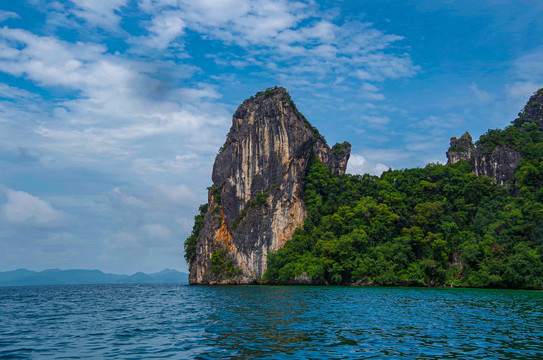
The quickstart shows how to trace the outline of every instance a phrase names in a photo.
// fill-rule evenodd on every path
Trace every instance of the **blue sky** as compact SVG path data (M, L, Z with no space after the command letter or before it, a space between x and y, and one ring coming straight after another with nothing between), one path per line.
M536 0L437 1L433 0L298 1L264 0L73 0L69 1L21 0L1 3L0 13L0 271L23 267L35 270L50 268L87 268L119 273L152 272L168 267L186 271L182 247L199 204L206 202L206 187L210 185L213 160L230 127L232 113L244 99L272 85L285 86L300 109L331 143L348 140L353 146L348 172L378 174L385 169L418 167L430 162L444 162L450 137L469 131L475 139L489 128L502 128L513 120L530 95L543 85L543 2Z

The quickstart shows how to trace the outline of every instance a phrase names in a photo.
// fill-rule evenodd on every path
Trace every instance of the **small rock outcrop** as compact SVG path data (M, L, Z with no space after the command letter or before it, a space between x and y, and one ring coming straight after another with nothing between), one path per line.
M471 135L466 131L460 138L452 137L450 140L450 145L449 149L446 154L448 161L447 163L455 163L461 160L468 160L468 161L472 158L475 148L473 144Z
M275 88L261 92L242 103L233 116L232 125L226 140L215 160L212 176L213 184L208 193L208 207L196 245L196 255L190 264L189 283L194 284L247 284L260 282L267 266L267 254L280 248L292 237L295 229L303 224L306 214L303 198L303 188L306 171L312 157L316 156L337 175L345 173L352 146L346 142L330 148L320 134L300 113L284 88Z

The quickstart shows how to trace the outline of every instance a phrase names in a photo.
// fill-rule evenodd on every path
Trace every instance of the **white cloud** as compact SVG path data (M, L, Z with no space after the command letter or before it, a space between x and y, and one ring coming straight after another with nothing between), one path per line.
M142 227L149 238L154 239L162 240L166 239L170 239L172 235L172 233L168 228L161 224L146 224Z
M177 7L180 11L174 13L178 20L175 33L179 33L182 26L202 34L205 39L218 40L227 45L231 44L241 46L246 53L243 60L233 56L230 52L216 58L217 63L243 67L251 63L264 65L279 78L286 75L290 81L310 76L313 83L315 75L319 79L338 78L369 81L378 81L413 76L420 68L415 66L408 55L391 49L391 45L404 38L375 29L371 23L349 22L342 24L335 24L329 19L324 19L314 3L279 0L231 1L197 1L181 0L176 3L169 0L146 0L139 3L140 7L153 15L153 23L164 17L164 11ZM376 90L362 89L364 97L369 100L381 100L385 97Z
M38 96L28 91L1 83L0 84L0 98L17 99L34 99Z
M107 202L113 206L118 209L127 207L132 208L141 208L145 209L150 207L149 199L143 199L141 195L139 195L132 193L128 190L116 187L106 195Z
M117 159L137 158L138 147L134 144L148 138L169 137L185 138L185 145L204 152L214 152L221 142L221 138L226 131L230 116L223 105L218 105L210 101L221 97L215 88L205 84L197 84L193 87L181 88L172 85L176 78L189 76L193 68L180 65L168 80L153 79L153 74L164 70L160 61L149 64L143 61L129 60L114 54L109 54L104 46L91 43L69 43L53 37L37 36L25 30L2 28L0 32L0 42L8 51L0 52L0 70L16 76L23 76L44 87L62 87L78 93L77 97L59 101L52 112L39 115L57 120L44 122L38 127L34 121L32 132L38 137L38 143L52 151L65 153L78 162L110 162ZM31 96L23 92L15 92L12 96ZM3 87L4 93L12 89Z
M136 236L130 233L126 232L119 232L104 239L102 243L104 250L106 254L112 254L119 255L122 253L126 253L131 254L138 253L143 247Z
M0 22L2 22L9 19L16 19L21 17L16 13L8 11L0 10Z
M7 222L15 225L38 226L48 226L59 225L66 219L66 215L62 212L54 209L50 204L43 200L26 192L13 190L8 188L4 190L8 201L2 207L2 212L4 217Z
M386 116L379 116L365 115L361 115L360 118L361 121L366 124L373 127L382 127L390 123L390 119Z
M75 9L73 11L74 15L84 19L91 24L105 28L115 29L121 18L118 14L122 11L121 8L126 5L127 0L69 0L76 5Z
M381 173L389 169L389 166L382 163L376 162L372 162L368 160L363 156L358 154L352 154L349 160L347 169L347 173L354 174L363 174L367 173L373 175L381 175Z
M164 202L174 204L188 206L193 206L198 203L198 199L194 193L189 187L184 184L176 185L169 185L163 184L155 187L155 191L154 193L156 201L160 202Z
M47 202L29 194L40 214L10 215L17 224L58 223L67 216L51 205L88 214L80 228L99 223L93 234L77 233L82 229L64 229L67 233L38 233L35 243L44 247L61 246L77 240L71 234L102 241L102 260L111 264L130 263L145 267L145 260L163 264L158 252L168 250L171 263L179 263L182 253L178 239L190 231L197 205L205 201L205 186L209 185L213 159L230 125L231 113L240 90L249 88L240 72L231 72L231 66L243 67L259 80L273 78L293 92L311 88L306 97L346 108L384 99L382 80L412 75L418 71L402 48L401 37L378 30L370 23L337 21L333 12L320 13L320 5L312 1L258 0L138 0L134 3L123 0L76 0L63 2L36 0L47 19L38 33L5 27L0 29L0 71L22 80L25 90L15 87L18 82L0 84L0 141L4 149L31 148L40 161L24 165L35 174L91 174L88 183L75 178L68 191L80 192L60 202L60 198L48 197ZM353 155L354 168L377 173L385 164L364 153L364 164ZM332 86L350 94L356 104L345 100L338 104L336 92L320 91ZM370 111L366 123L386 124L388 118ZM62 37L71 33L78 33L78 42ZM368 74L365 80L356 77L364 71ZM212 49L209 58L200 52ZM204 46L192 48L193 40Z
M153 17L147 29L149 33L148 37L131 39L131 42L137 46L144 46L146 52L150 49L163 50L171 46L176 39L185 34L184 29L186 25L185 24L181 17L182 13L178 11L164 11ZM182 49L182 43L178 42L177 47Z
M390 164L391 163L397 164L401 164L413 159L413 154L409 152L402 148L387 148L385 149L363 149L364 158L371 162L376 163ZM407 166L400 166L403 168L408 167Z
M518 79L529 80L534 78L539 79L543 78L543 70L541 66L541 60L543 56L543 46L541 46L522 56L515 60L514 64L514 68L515 74Z
M411 123L412 127L422 128L426 129L426 133L430 132L433 130L442 130L445 128L458 128L464 125L465 121L464 116L454 113L449 113L438 116L432 115L427 117L420 121Z
M103 202L109 205L119 213L128 213L138 216L152 217L153 213L158 214L159 211L169 212L178 211L182 208L189 209L194 209L202 201L186 184L173 185L165 184L161 184L150 188L139 188L138 190L129 188L116 187L104 195Z
M515 60L513 71L514 81L513 81L506 85L506 90L509 95L515 99L515 105L519 107L523 105L526 101L534 92L543 87L543 70L541 64L541 59L543 59L543 46L541 46L522 56Z
M488 103L494 100L494 96L490 93L484 90L479 89L478 85L474 83L472 83L469 87L469 88L474 94L481 103Z
M507 93L512 97L518 100L519 106L522 102L523 105L526 101L534 92L543 87L543 78L540 82L532 81L518 81L511 83L506 86Z

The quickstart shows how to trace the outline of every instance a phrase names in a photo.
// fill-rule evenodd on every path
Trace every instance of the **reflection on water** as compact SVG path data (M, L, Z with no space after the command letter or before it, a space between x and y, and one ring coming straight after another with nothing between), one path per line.
M160 285L141 285L54 286L48 287L0 288L0 358L163 358L184 359L249 358L292 359L361 358L484 359L488 358L509 359L543 358L543 292L453 289L253 286L195 287L168 284Z

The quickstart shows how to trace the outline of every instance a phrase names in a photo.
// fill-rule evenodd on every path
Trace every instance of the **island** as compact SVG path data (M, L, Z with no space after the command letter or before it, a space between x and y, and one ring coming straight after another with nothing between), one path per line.
M215 160L207 204L200 206L191 235L185 241L185 258L189 265L189 284L273 284L429 286L543 289L543 89L537 90L513 122L504 129L489 130L474 143L469 133L451 139L447 164L429 164L422 168L385 171L381 176L344 174L352 147L347 141L330 147L316 128L301 114L285 89L274 87L258 93L242 103L233 115L232 126Z

